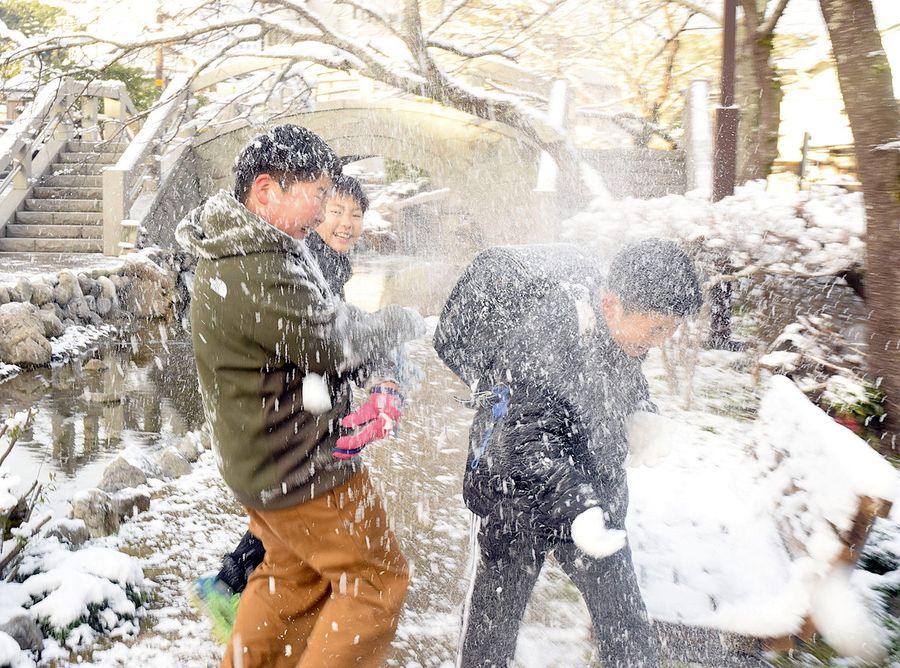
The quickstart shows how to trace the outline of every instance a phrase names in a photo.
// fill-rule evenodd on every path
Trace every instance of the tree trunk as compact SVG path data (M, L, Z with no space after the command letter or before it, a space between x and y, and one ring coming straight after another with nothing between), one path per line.
M871 313L869 324L868 370L886 396L887 419L884 426L894 440L900 431L900 297L900 163L900 150L883 146L897 141L900 133L900 112L893 92L891 71L876 24L871 0L820 0L820 6L830 35L844 104L854 138L859 180L862 184L866 213L866 301ZM900 444L888 439L886 449Z
M753 0L743 0L742 5L744 9L739 41L738 60L737 100L741 111L739 134L737 184L767 177L777 156L782 93L779 75L772 59L773 51L773 32L760 33L760 25L765 15L766 2L762 2L762 10L758 9L759 4Z

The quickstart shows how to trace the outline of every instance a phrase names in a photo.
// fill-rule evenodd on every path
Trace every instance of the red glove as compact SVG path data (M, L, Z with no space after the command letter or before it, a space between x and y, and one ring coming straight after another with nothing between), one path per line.
M348 429L365 425L358 432L339 438L333 451L333 456L340 459L349 459L358 454L368 444L392 434L396 423L400 420L403 397L399 390L379 385L372 388L367 402L355 411L342 418L341 425Z

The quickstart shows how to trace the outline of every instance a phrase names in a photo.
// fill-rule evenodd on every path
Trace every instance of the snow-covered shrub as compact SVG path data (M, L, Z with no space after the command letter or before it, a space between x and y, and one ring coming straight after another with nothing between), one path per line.
M15 581L0 583L0 613L6 618L25 613L39 624L46 637L52 637L74 650L93 643L99 634L117 637L136 635L139 629L137 618L145 581L138 559L109 548L91 547L71 552L54 537L49 537L28 548L18 568Z
M28 497L35 492L35 487L28 489L24 495L19 489L23 482L20 476L12 474L4 463L22 432L28 428L33 418L33 411L22 411L0 422L0 574L19 550L14 546L7 547L6 540L11 536L10 531L28 519L32 500ZM18 541L25 537L20 536Z
M610 257L622 244L648 237L667 237L698 245L704 255L724 257L737 274L768 273L778 275L834 275L862 264L864 248L865 215L861 193L849 193L837 187L795 192L773 192L765 190L765 181L749 183L736 189L735 195L714 203L696 194L670 195L661 198L613 200L597 198L588 209L563 222L563 237L594 248L603 257Z
M759 360L759 367L790 376L808 396L834 416L847 422L845 426L868 425L884 416L883 395L863 374L863 352L843 338L833 318L826 313L819 316L800 316L796 322L786 326Z

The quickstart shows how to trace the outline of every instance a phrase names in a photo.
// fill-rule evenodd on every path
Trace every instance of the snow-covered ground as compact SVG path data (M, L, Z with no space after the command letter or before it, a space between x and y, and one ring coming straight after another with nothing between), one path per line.
M752 423L762 395L740 353L700 352L691 409L682 408L683 391L672 391L659 354L652 354L644 367L652 393L669 425L670 452L653 465L630 469L631 505L628 526L640 582L652 616L661 619L726 626L751 621L772 622L737 606L774 591L785 581L788 563L772 517L761 502ZM365 453L413 571L412 586L388 665L409 667L449 667L455 654L461 605L468 582L470 519L460 495L471 413L452 398L465 395L465 387L442 366L425 338L412 346L411 355L426 373L424 383L407 410L397 439L370 447ZM101 641L93 651L70 657L66 651L50 647L59 665L132 666L216 666L221 650L189 600L190 584L200 575L216 571L222 554L232 549L246 527L244 516L216 472L213 454L207 451L190 474L171 483L153 482L151 509L124 524L117 536L91 542L92 547L111 547L136 556L150 585L137 637ZM591 655L589 618L576 590L551 560L540 578L518 639L517 665L522 668L588 665ZM890 578L856 572L853 583L860 592L870 592ZM881 542L889 550L891 537Z

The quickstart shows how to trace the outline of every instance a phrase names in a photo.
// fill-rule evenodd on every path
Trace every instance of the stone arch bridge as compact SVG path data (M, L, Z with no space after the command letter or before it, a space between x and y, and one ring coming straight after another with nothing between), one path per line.
M380 156L416 166L429 174L431 187L449 189L447 207L468 212L477 228L479 237L489 243L524 241L523 232L539 222L547 206L544 193L535 193L540 149L520 132L502 123L485 120L426 100L399 98L377 100L345 99L317 103L313 110L279 117L276 123L293 123L307 127L319 134L340 156ZM165 245L171 241L174 225L180 217L210 194L233 186L232 167L236 156L249 139L260 131L260 127L241 121L222 128L211 128L198 132L173 168L173 173L165 181L153 206L143 221L152 242Z

